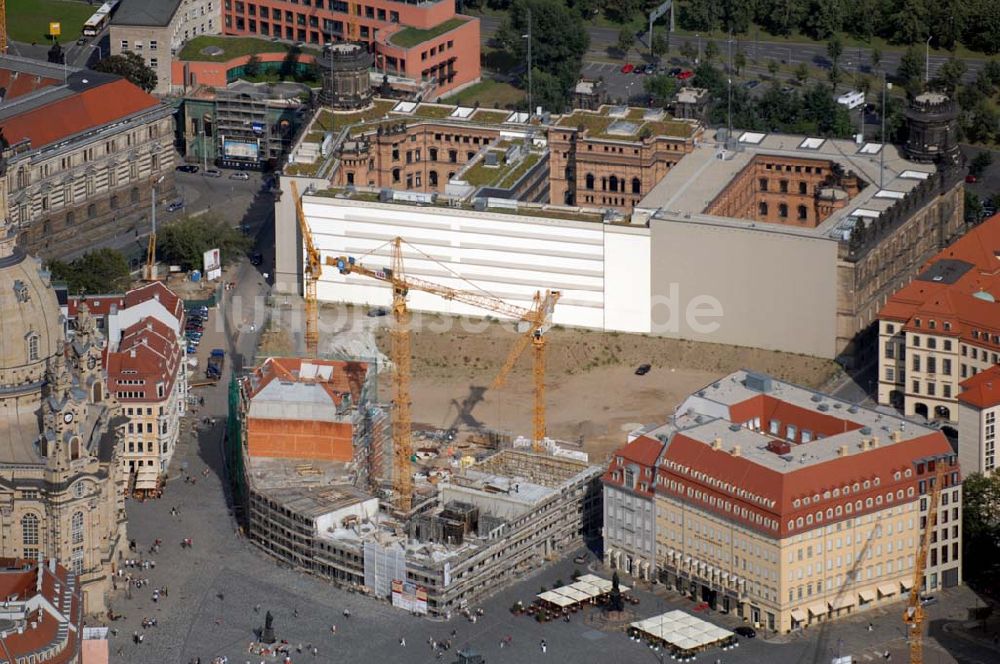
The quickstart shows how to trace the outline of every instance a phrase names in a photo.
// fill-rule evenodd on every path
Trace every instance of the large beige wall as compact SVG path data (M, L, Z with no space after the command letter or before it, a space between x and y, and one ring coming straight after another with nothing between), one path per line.
M836 241L778 231L762 232L759 225L753 229L703 222L650 219L652 242L652 325L654 334L704 341L781 350L831 358L836 355ZM694 321L685 313L696 304L704 311L709 311L711 297L721 306L721 316L703 316ZM676 298L676 305L672 310L664 302Z

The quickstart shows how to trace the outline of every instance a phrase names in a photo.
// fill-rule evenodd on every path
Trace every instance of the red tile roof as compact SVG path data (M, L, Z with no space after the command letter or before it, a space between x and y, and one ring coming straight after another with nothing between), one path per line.
M981 409L1000 405L1000 365L996 365L990 368L980 372L961 383L962 391L958 396L958 400Z
M3 120L0 126L7 141L14 144L24 139L30 139L32 148L36 149L65 139L75 135L156 107L161 102L125 79L115 79L74 94L56 99L49 103Z
M925 270L942 260L962 261L974 266L953 282L916 279L896 292L879 312L879 318L903 322L907 331L929 332L928 321L935 320L933 334L959 337L968 343L979 346L988 344L982 335L1000 335L1000 213L985 221L938 254L924 266ZM921 319L921 327L916 327L916 319ZM945 322L949 324L950 330L943 329Z
M638 465L641 476L637 478L635 491L651 497L654 487L654 474L653 469L664 447L664 443L657 439L641 436L616 451L604 475L605 483L624 486L624 476L623 469L633 464ZM640 487L641 482L647 487L645 491ZM645 475L648 469L649 476Z
M183 314L183 300L161 282L152 282L127 292L124 297L125 307L131 307L151 299L157 299L179 322Z
M68 298L67 303L67 316L72 319L76 317L81 303L86 302L91 315L104 317L108 316L111 312L112 307L116 307L119 311L125 303L122 295L101 295L99 296L75 297Z
M68 633L68 644L54 656L47 659L35 660L42 664L65 664L77 662L81 647L83 629L82 618L82 601L78 588L76 592L69 592L69 573L62 565L55 564L53 573L48 565L43 565L40 571L37 562L21 559L0 558L0 597L16 597L18 602L27 602L40 594L72 627ZM27 625L21 634L11 629L3 641L3 654L18 659L59 643L60 620L44 608L25 617ZM39 571L42 577L41 591L38 588Z
M118 351L106 355L105 362L108 378L109 392L114 393L124 392L141 394L141 397L118 397L123 402L160 402L172 391L183 357L174 331L154 317L149 316L123 331ZM164 385L164 397L157 396L156 386L161 381ZM127 381L143 380L145 384L139 385Z
M342 361L295 358L278 358L272 357L266 359L264 363L253 372L250 384L250 395L251 399L275 379L287 382L320 383L333 402L339 404L345 393L350 393L354 404L359 403L364 382L368 372L368 363L359 361ZM303 363L315 367L331 367L332 371L329 378L314 377L310 378L300 377Z
M0 69L0 86L6 89L4 96L4 100L9 101L33 91L57 84L62 82L56 79L19 72L8 69Z

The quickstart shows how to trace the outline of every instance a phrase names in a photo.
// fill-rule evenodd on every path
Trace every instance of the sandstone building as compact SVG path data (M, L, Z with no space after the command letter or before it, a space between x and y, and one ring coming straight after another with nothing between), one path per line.
M101 364L105 344L85 306L81 309L72 343L66 344L57 298L38 262L16 247L12 227L5 224L0 243L0 468L0 556L33 560L58 559L71 571L87 614L101 611L111 586L112 566L125 547L124 481L119 460L117 441L125 421L116 402L109 396Z
M960 462L967 473L977 472L985 474L997 472L997 422L1000 415L1000 365L996 365L962 382L962 392L958 394L959 406L958 449Z
M161 202L173 195L173 110L120 77L0 55L0 85L7 90L0 111L2 161L0 165L0 213L14 222L26 251L47 258L70 258L93 246L112 245L124 237L136 237L149 233L151 189L161 176L165 179L157 186Z
M962 382L1000 363L1000 269L997 265L997 253L1000 249L1000 215L996 215L976 227L924 263L916 278L891 295L878 312L879 402L902 409L904 413L947 423L960 422L958 405Z
M961 470L950 445L941 432L760 375L740 370L696 392L679 406L667 424L638 431L630 443L615 453L604 477L604 522L605 562L636 577L658 580L722 611L730 612L767 631L786 632L885 605L900 598L913 584L915 559L928 510L927 493L942 465L944 483L922 588L926 592L962 583Z

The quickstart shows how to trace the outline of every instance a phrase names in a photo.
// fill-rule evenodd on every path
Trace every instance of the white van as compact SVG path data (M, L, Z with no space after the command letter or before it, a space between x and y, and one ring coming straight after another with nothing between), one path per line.
M865 104L865 93L858 91L853 91L846 93L837 98L837 103L846 106L850 111Z

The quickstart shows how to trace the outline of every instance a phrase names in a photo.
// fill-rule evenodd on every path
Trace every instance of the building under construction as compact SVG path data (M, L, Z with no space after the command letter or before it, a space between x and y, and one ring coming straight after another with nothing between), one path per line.
M350 589L360 591L415 613L446 617L473 606L483 598L601 532L601 468L577 459L516 449L456 448L443 445L438 457L415 467L416 490L412 510L404 518L376 493L373 470L386 471L379 466L388 439L385 410L370 400L373 392L348 388L341 393L329 386L337 382L338 366L333 366L325 379L313 376L314 365L345 365L337 362L271 359L234 389L234 408L230 429L230 454L237 471L237 494L243 506L248 538L273 557ZM352 422L350 456L344 442L348 430L320 420L323 412L337 413L327 418ZM259 420L277 411L276 400L284 401L281 424ZM326 406L330 394L357 394L357 401L344 408L342 395ZM302 363L300 368L288 372L288 362Z

